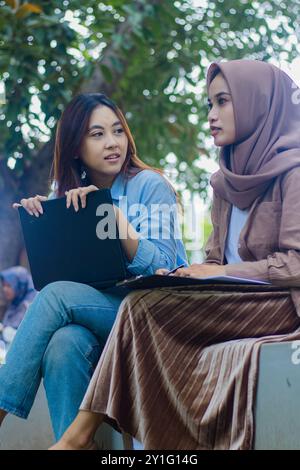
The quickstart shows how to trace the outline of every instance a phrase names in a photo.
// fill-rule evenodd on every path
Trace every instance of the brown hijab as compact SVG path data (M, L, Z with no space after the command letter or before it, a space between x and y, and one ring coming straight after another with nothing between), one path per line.
M228 84L232 98L234 112L236 133L236 142L231 145L222 147L220 153L220 170L213 174L211 180L211 185L220 196L241 209L246 209L253 203L255 199L264 193L276 177L293 168L300 165L300 115L299 90L292 80L280 69L268 63L252 60L236 60L222 63L214 63L209 67L207 77L207 88L215 76L216 69L220 70Z

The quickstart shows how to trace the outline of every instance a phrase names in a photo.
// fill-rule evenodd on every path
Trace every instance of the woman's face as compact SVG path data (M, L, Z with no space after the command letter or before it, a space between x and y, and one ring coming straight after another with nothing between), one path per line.
M101 105L94 109L90 118L87 134L84 138L81 150L81 160L88 171L89 178L96 184L98 180L111 184L115 177L119 173L126 158L128 143L128 139L117 115L107 106Z
M7 302L11 302L15 297L15 293L13 289L8 283L4 281L2 286L3 290L4 296Z
M209 87L209 96L208 101L209 109L208 118L212 136L214 137L214 142L216 146L223 146L233 144L235 141L235 124L233 106L230 92L226 81L220 72L212 81Z

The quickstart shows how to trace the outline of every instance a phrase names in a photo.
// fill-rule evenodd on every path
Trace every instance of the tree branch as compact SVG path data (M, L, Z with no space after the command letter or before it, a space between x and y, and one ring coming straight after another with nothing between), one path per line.
M98 65L95 69L90 80L84 83L81 88L80 92L96 92L100 90L109 96L113 94L119 81L120 77L124 74L124 70L130 62L130 58L134 51L134 47L127 51L126 57L120 57L119 45L112 41L110 45L104 50L104 54ZM103 65L111 69L114 58L121 62L123 69L122 71L118 71L114 70L114 76L112 82L108 83L107 80L104 76L100 66ZM130 37L134 31L132 23L129 16L126 21L120 24L115 33L118 36L124 37L124 42L126 37ZM145 4L136 2L135 8L137 12L142 14L141 24L148 15L144 14L145 9ZM149 0L147 4L155 5L159 3L159 0Z

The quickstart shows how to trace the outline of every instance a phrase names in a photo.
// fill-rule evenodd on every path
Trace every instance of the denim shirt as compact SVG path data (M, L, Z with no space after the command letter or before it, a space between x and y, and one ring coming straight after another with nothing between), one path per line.
M126 270L133 275L150 275L160 268L172 269L181 264L188 265L185 249L181 238L177 216L176 195L166 180L159 174L151 170L143 170L127 180L121 173L115 179L111 188L111 195L114 204L120 208L129 222L139 234L139 240L136 254L131 262L126 261ZM56 197L52 192L48 198Z

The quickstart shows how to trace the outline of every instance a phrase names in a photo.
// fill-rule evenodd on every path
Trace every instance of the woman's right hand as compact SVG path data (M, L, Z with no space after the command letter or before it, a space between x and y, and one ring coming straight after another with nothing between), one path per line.
M48 198L45 196L36 195L35 197L21 199L20 203L14 203L12 208L16 209L22 206L30 215L34 215L38 218L40 214L43 214L43 209L41 203L41 201L46 201Z
M156 276L157 275L167 275L169 272L169 270L164 268L161 268L155 271Z

